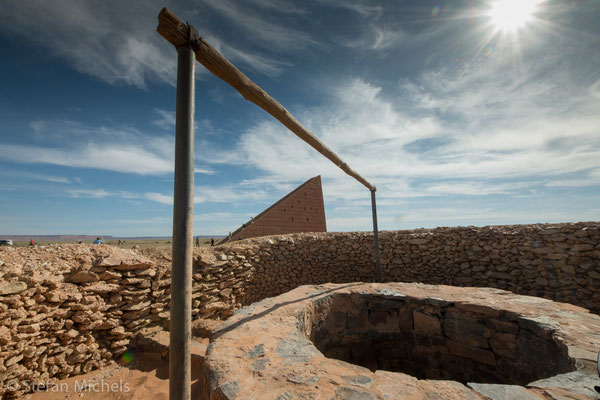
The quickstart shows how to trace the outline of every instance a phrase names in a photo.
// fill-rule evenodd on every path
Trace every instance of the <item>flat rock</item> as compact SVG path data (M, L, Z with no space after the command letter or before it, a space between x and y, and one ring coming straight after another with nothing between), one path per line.
M522 387L514 385L492 384L472 383L468 383L467 386L479 393L485 396L491 400L542 400L543 398L536 395Z
M27 284L24 282L16 281L18 282L1 282L0 285L0 295L7 295L16 294L21 292L27 289Z
M594 385L600 385L600 379L578 371L558 375L545 379L536 381L529 384L528 387L547 389L554 388L565 389L571 392L581 394L593 398L597 398L598 394L594 389Z

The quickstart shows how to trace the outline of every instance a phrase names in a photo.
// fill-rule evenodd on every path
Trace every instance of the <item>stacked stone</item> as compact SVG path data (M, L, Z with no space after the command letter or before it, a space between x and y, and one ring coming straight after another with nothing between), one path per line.
M130 340L139 330L150 324L168 324L171 259L168 250L152 251L124 250L108 246L65 245L33 248L0 248L0 396L9 384L24 386L24 382L66 377L100 367L126 350ZM600 222L566 224L444 228L380 232L381 262L385 281L418 282L459 286L477 286L501 288L520 294L539 296L583 306L596 313L600 311ZM286 292L300 285L325 283L372 282L376 280L372 233L368 232L296 234L245 240L212 248L196 249L193 272L193 318L224 319L241 306Z
M87 372L105 365L127 350L130 339L143 327L164 317L161 313L167 306L168 296L164 288L169 286L168 274L166 269L151 268L151 261L130 251L119 251L116 255L99 257L91 264L80 265L63 275L35 274L0 282L0 396L18 397L34 385L44 384L53 379L60 379Z
M422 229L410 231L389 231L380 233L381 262L385 281L418 282L459 286L477 286L501 288L520 294L538 296L583 306L596 313L600 312L600 291L596 290L600 282L600 224L595 222L585 223L527 225ZM247 240L237 248L219 247L214 251L223 251L243 255L245 262L239 262L231 254L230 269L246 265L244 271L254 268L252 275L248 277L242 304L281 294L303 284L358 282L373 282L376 278L372 233L367 232L331 233L298 234Z
M438 298L423 298L389 292L377 295L339 295L334 292L332 296L314 302L311 312L305 317L312 321L309 335L316 347L326 356L366 367L372 370L384 370L407 373L420 379L447 379L463 382L488 382L524 385L535 380L570 371L574 368L568 357L568 348L553 337L555 327L549 324L552 319L540 320L492 307L470 303L452 302ZM487 293L486 300L492 302L493 297L519 299L516 295L494 290L478 289L477 293ZM531 306L539 309L558 305L547 300L532 301L520 298L530 302ZM446 293L462 293L456 288L443 287L440 291Z

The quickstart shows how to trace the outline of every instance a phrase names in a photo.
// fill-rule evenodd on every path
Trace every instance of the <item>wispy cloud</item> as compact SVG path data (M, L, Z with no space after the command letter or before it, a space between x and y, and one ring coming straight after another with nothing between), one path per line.
M270 21L265 15L261 15L254 12L252 7L245 7L240 3L235 4L228 0L204 0L204 3L210 6L221 13L233 22L234 26L243 27L248 34L254 36L260 40L255 43L259 44L262 43L262 46L269 50L274 49L287 52L305 49L310 46L318 45L318 42L312 39L311 36L301 31L296 30L281 24ZM269 3L262 3L265 5Z
M62 0L51 2L35 0L24 2L7 2L0 16L2 29L51 49L55 55L66 59L78 70L111 83L125 83L145 88L147 79L163 81L173 84L175 82L176 62L171 45L156 35L155 31L157 10L162 7L162 3L155 1L130 1L125 4L115 1L81 1L73 2Z
M151 217L153 218L137 219L119 219L115 221L116 223L123 224L149 225L154 224L159 224L163 225L172 223L172 219L165 217Z
M247 2L264 9L269 11L273 11L278 13L289 14L293 14L304 15L309 12L305 9L300 7L297 2L288 0L247 0Z
M116 145L89 144L67 148L53 148L32 146L0 144L0 158L27 163L43 163L78 168L89 168L144 175L151 174L161 174L170 172L174 169L172 162L158 154L134 146Z
M155 136L143 133L136 129L128 126L89 126L76 121L60 120L56 121L44 120L39 120L31 123L34 131L34 144L28 145L0 143L0 159L33 164L49 164L77 168L87 168L145 175L165 174L173 171L173 136ZM57 147L58 143L63 143L63 147Z
M159 193L153 192L149 192L144 195L146 199L163 204L172 205L173 203L173 196L171 195L166 195Z
M198 204L207 203L220 203L241 204L250 201L257 201L269 199L270 195L267 190L258 188L249 188L242 186L229 185L223 186L196 185L194 188L194 203ZM143 197L148 200L154 201L163 204L173 205L173 196L154 192L145 193Z
M174 111L170 111L161 109L155 109L154 111L158 114L158 118L152 121L153 124L165 130L169 130L173 131L175 127L176 117Z
M194 173L199 174L211 175L215 174L215 171L211 169L204 168L200 168L196 167L195 169L194 167Z
M379 5L372 1L358 1L354 0L350 1L342 0L316 0L320 3L331 7L340 8L346 9L355 12L364 17L373 16L377 18L380 16L383 11L383 7Z
M387 201L398 203L412 197L453 196L485 196L500 195L515 198L523 198L539 192L540 188L597 186L600 155L600 100L594 95L596 82L577 75L580 66L575 64L554 69L549 67L558 62L554 54L537 54L537 58L515 65L511 49L497 49L493 57L476 58L457 68L434 68L426 70L417 78L402 80L397 88L383 88L359 77L339 82L325 89L329 94L318 108L296 110L295 115L353 168L376 185L383 205ZM239 139L236 150L227 154L211 153L209 161L252 166L263 172L262 182L301 182L312 175L323 174L326 200L338 205L350 202L360 207L369 205L363 188L275 121L265 119L248 128ZM564 180L565 174L579 174L580 179Z
M72 198L102 198L111 197L115 195L115 194L107 191L103 189L69 189L66 191Z

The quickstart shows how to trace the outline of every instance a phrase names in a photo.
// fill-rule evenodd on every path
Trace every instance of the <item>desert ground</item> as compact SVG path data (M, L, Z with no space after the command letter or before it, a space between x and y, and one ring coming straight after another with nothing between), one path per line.
M169 247L172 245L172 241L165 239L155 239L121 240L121 245L119 245L119 240L111 240L105 240L105 244L122 248L129 249L138 246L137 248L144 249L154 248ZM35 245L46 246L52 244L73 244L76 242L63 242L41 241L35 241ZM210 242L211 238L200 238L199 243L200 247L210 246ZM14 247L25 247L29 245L29 241L14 241ZM215 244L219 242L223 237L214 237ZM196 244L196 240L194 238L194 245ZM87 242L83 242L88 244Z
M167 400L169 396L169 370L168 359L158 359L154 357L142 355L134 355L132 360L128 362L120 360L114 364L86 374L72 377L48 385L45 389L32 394L25 395L24 399L41 400L88 399L128 400L132 399L147 400ZM191 390L193 398L199 398L201 389L198 368L192 368Z

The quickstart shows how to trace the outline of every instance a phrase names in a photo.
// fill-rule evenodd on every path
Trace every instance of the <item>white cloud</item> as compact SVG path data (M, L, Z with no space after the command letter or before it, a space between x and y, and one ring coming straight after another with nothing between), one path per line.
M566 186L561 176L597 169L600 164L600 101L584 92L580 95L569 96L572 71L563 69L542 73L536 65L522 65L516 76L504 72L512 69L511 59L480 61L461 70L425 70L418 80L403 81L398 91L385 89L357 77L322 89L331 94L317 107L293 112L301 122L360 174L378 187L378 196L386 206L407 198L456 195L479 196L500 195L521 198L537 193L538 187ZM235 150L222 155L211 151L207 161L251 166L263 172L262 183L299 182L318 174L323 175L326 204L352 204L358 207L368 207L368 195L362 187L274 120L266 119L248 128L241 136ZM596 174L571 182L570 186L598 185ZM538 59L530 63L546 65L546 60Z
M21 39L26 38L52 50L55 55L66 59L78 70L111 83L125 83L145 88L147 78L174 84L176 72L176 60L174 48L155 32L157 14L163 4L157 1L130 1L126 3L118 1L106 1L100 2L85 0L75 2L64 0L49 2L41 0L6 2L0 17L2 27Z
M346 0L318 0L318 2L328 6L339 8L347 9L357 13L364 17L369 17L369 16L377 18L380 16L383 11L383 7L378 5L368 4L374 2L360 0L358 1L354 0L350 1Z
M155 224L166 225L172 223L172 219L164 217L151 217L153 218L137 219L121 219L115 220L116 223L123 224L129 224L142 225Z
M89 144L66 149L17 145L6 145L0 144L0 158L27 163L43 163L78 168L91 168L126 173L133 173L142 175L167 173L173 171L173 165L171 161L149 151L134 146Z
M255 201L269 199L269 192L259 189L249 189L242 187L230 185L218 187L203 185L196 185L194 188L194 204L211 203L220 203L241 204L250 201ZM164 204L173 205L173 196L154 192L143 194L145 199Z
M600 79L598 79L595 83L591 85L589 90L591 95L598 99L600 99Z
M202 174L211 175L215 174L215 171L210 169L204 168L200 168L196 167L195 169L194 167L194 173L198 174Z
M199 185L194 187L194 203L198 204L207 202L218 203L243 203L248 201L268 199L268 193L263 190L248 190L242 187L230 186L216 187L204 185Z
M109 192L103 189L69 189L66 191L72 198L105 198L114 196L114 193Z
M144 195L144 198L148 199L149 200L157 202L162 204L171 205L173 204L173 196L169 195L165 195L160 193L153 192L149 192Z
M255 36L257 39L256 44L261 45L270 50L274 49L287 52L305 49L310 46L318 45L318 43L307 34L284 25L270 21L266 18L255 13L252 7L243 7L241 3L235 4L228 0L205 0L204 3L210 6L231 20L235 26L243 27L249 35Z
M176 118L175 112L161 109L155 109L154 111L158 114L158 118L152 121L153 124L165 130L174 131L175 128Z
M71 179L64 177L54 176L39 174L30 174L29 176L33 178L50 182L61 183L67 184L71 183Z
M36 132L36 141L43 144L35 145L0 144L0 159L33 164L39 163L57 165L76 168L88 168L144 175L155 175L173 172L173 136L151 136L129 127L90 127L74 121L33 121L32 126L43 127L43 131ZM65 143L64 147L57 147L56 143Z
M600 185L600 167L599 169L593 170L588 173L580 173L576 177L569 179L560 179L548 182L545 185L549 187L583 187L596 186Z
M218 47L225 57L235 62L238 61L252 68L257 71L269 76L277 76L281 74L284 68L284 67L293 65L291 63L282 61L276 60L263 54L252 53L238 49L232 46L222 44L219 46L213 46ZM211 43L219 43L213 40Z
M307 11L299 7L297 2L285 0L247 0L247 2L269 11L287 14L295 14L302 15L307 14Z

